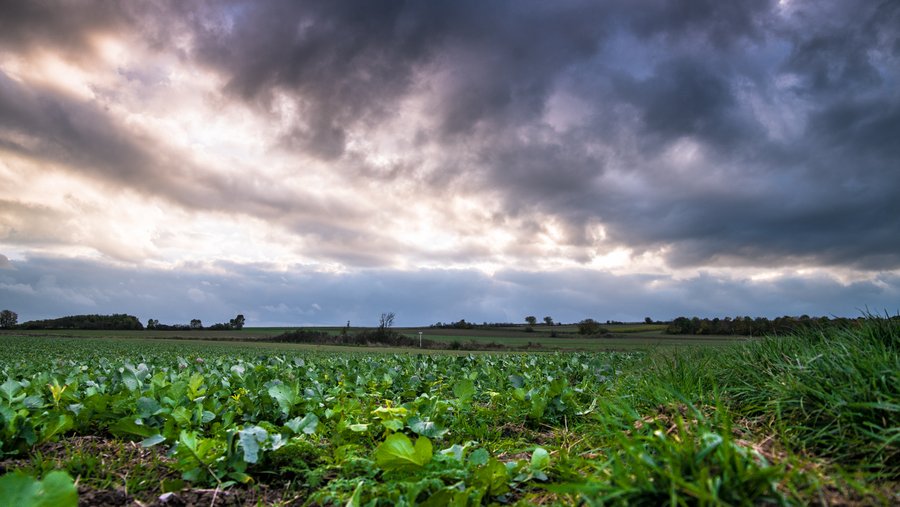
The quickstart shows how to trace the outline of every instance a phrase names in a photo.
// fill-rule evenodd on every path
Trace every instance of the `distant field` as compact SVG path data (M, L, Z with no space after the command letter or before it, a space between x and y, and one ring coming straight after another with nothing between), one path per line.
M577 350L586 351L625 350L692 345L722 345L750 338L736 336L710 336L668 335L664 333L665 325L651 324L619 324L603 326L610 331L610 336L588 337L577 333L576 325L551 326L537 325L530 333L525 326L495 327L479 327L472 329L435 328L429 327L395 328L395 330L409 337L417 338L420 331L425 339L448 343L458 342L461 346L473 342L481 345L495 343L511 348L525 348L551 350ZM247 327L242 330L220 331L205 330L189 331L153 330L131 331L69 330L21 330L0 332L7 335L112 339L194 341L246 342L269 348L339 350L354 349L359 347L272 344L259 341L299 328L277 328ZM315 327L310 329L335 334L342 333L344 327ZM350 333L355 333L365 328L350 328Z

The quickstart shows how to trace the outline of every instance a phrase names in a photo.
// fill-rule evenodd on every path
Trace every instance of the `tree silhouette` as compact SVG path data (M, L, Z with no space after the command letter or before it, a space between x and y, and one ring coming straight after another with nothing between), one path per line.
M16 326L18 317L16 313L10 310L6 309L1 311L0 312L0 328L6 329L10 329Z

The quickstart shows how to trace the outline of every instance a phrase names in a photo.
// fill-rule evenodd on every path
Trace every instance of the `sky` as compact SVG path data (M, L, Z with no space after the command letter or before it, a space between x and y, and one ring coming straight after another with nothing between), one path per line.
M865 310L895 314L900 308L900 7L897 1L710 0L511 1L167 1L145 2L0 0L0 307L18 312L19 321L88 313L127 313L165 323L224 322L241 312L249 326L375 324L381 312L395 311L398 326L457 321L522 322L527 314L562 322L703 316L858 315Z

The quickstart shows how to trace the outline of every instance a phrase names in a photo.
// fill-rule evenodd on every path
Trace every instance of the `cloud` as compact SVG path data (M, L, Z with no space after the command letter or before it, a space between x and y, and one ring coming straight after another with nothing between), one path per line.
M15 269L14 265L12 263L9 259L9 258L2 254L0 254L0 269L4 270L8 270Z
M125 6L100 2L83 1L75 3L59 5L44 2L5 2L3 6L3 15L0 21L0 40L3 46L21 52L25 52L50 47L58 51L64 51L69 58L86 58L93 50L92 35L109 31L115 31L127 28L132 22Z
M870 278L900 269L900 202L893 195L899 186L900 99L896 84L900 78L900 7L888 1L853 7L841 2L490 2L234 2L123 6L90 2L51 8L41 3L10 6L0 24L0 140L0 179L38 186L33 174L55 170L102 194L130 193L137 218L102 205L126 200L82 195L83 207L19 195L0 194L0 241L41 251L83 243L107 257L140 265L142 260L175 264L199 257L265 261L277 249L282 264L328 266L355 272L398 268L503 267L586 266L616 250L659 259L651 272L673 275L710 269L777 268L828 268L866 272ZM149 239L134 248L77 222L83 209L93 209L92 221L140 230ZM47 61L64 61L66 73L46 71ZM251 239L234 248L223 232ZM316 300L327 312L332 302Z
M832 315L857 316L863 308L894 313L900 292L900 277L893 273L844 283L825 273L789 274L763 280L725 277L704 273L682 280L666 275L617 275L584 269L569 269L546 272L505 269L490 276L475 270L362 270L337 274L296 266L284 271L270 266L218 263L209 269L122 269L98 262L52 258L31 258L18 263L19 270L0 274L0 306L18 312L21 321L82 313L128 313L169 323L186 323L197 317L206 323L224 322L241 312L251 326L306 325L342 325L349 319L354 326L375 326L381 312L396 311L398 325L421 325L465 319L473 322L522 321L525 315L549 315L559 322L573 322L589 317L601 320L638 321L644 318L667 319L679 316L731 316ZM196 298L197 291L215 297Z

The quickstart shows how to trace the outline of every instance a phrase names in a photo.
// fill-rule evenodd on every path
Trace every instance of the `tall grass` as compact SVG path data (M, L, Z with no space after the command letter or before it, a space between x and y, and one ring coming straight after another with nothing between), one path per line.
M892 479L900 479L900 321L871 316L858 326L806 332L782 338L769 338L732 355L736 367L723 386L732 399L734 410L753 416L774 414L773 424L779 429L785 442L818 456Z
M900 480L900 319L869 315L864 319L842 328L811 329L780 337L771 337L733 347L713 350L695 350L672 354L651 354L644 365L645 374L632 376L631 384L623 387L638 405L646 408L676 400L699 406L715 404L718 396L735 418L752 418L779 438L787 449L819 458L885 479Z

